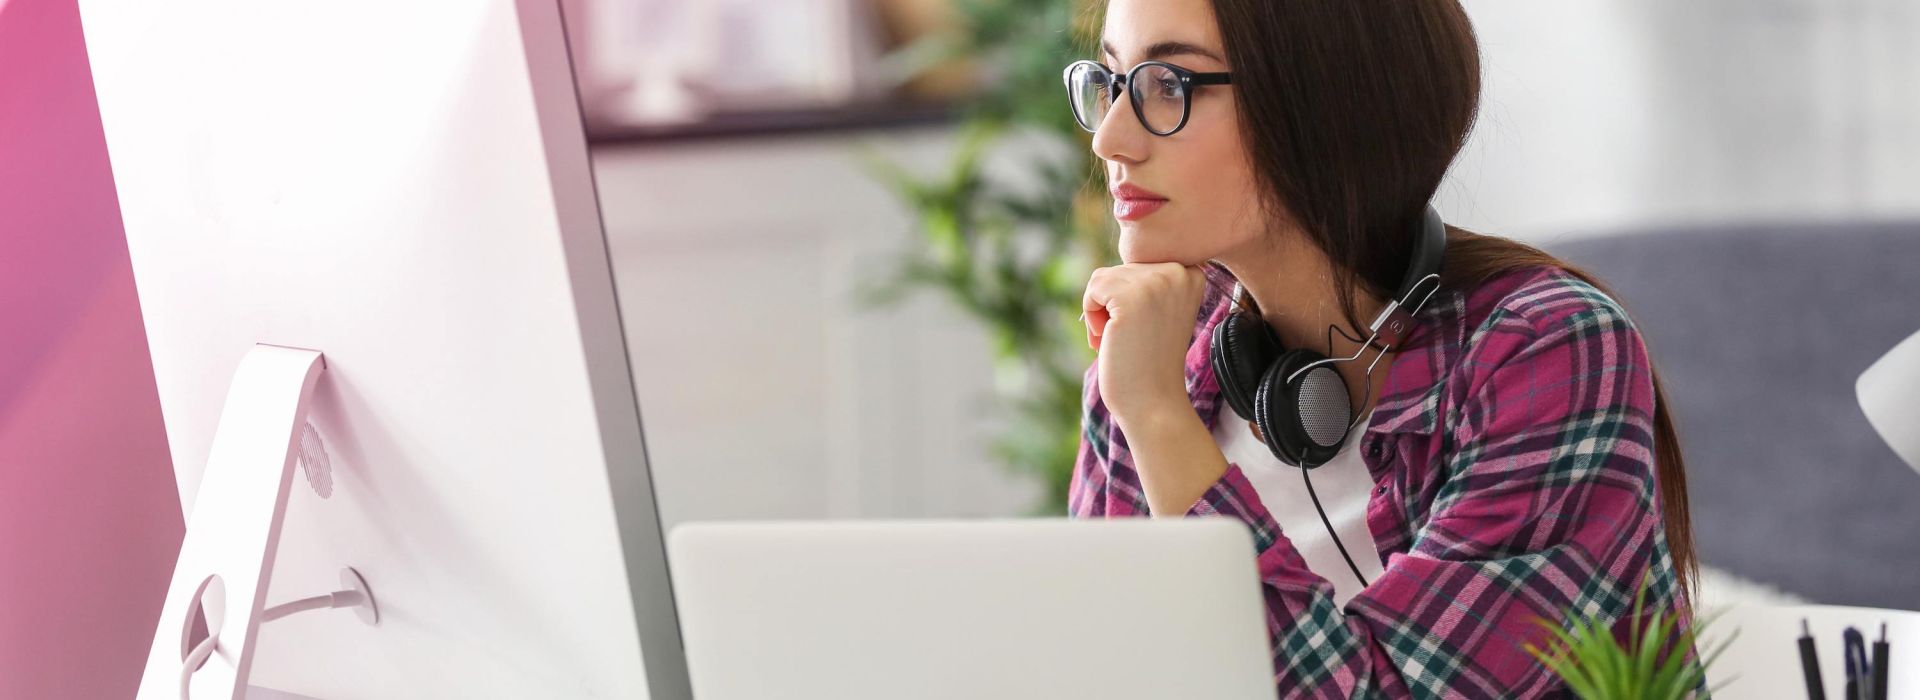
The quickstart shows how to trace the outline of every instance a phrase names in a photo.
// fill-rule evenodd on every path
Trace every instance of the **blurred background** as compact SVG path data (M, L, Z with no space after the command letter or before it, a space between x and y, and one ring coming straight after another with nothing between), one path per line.
M1060 513L1077 438L1081 373L1091 362L1074 309L1089 271L1115 261L1112 221L1086 135L1073 126L1058 76L1099 26L1087 0L563 0L664 525L711 519L1027 516ZM1477 127L1437 197L1450 223L1539 245L1611 280L1642 330L1671 396L1688 461L1698 545L1707 571L1702 604L1792 600L1920 610L1920 480L1863 418L1853 390L1860 372L1920 325L1920 5L1904 0L1728 0L1522 3L1467 0L1483 54L1484 88ZM128 676L93 672L110 655L139 667L159 596L182 531L160 419L74 0L0 0L0 304L12 342L0 344L0 561L0 599L90 603L0 607L0 697L122 697Z
M1117 263L1101 173L1065 104L1058 73L1098 30L1098 8L1081 0L573 0L574 48L664 518L670 524L691 519L999 516L1059 512L1077 441L1081 373L1093 359L1074 316L1091 267ZM1466 2L1482 46L1485 87L1476 129L1437 197L1451 223L1536 244L1610 279L1638 321L1672 395L1686 452L1709 605L1751 597L1920 609L1920 518L1920 481L1867 425L1853 394L1859 373L1920 324L1920 48L1920 9L1894 0L1625 3L1581 0L1555 3Z

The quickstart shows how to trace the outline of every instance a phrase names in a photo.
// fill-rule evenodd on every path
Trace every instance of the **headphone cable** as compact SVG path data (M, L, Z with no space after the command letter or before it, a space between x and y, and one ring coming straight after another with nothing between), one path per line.
M1359 569L1336 532L1318 498L1310 477L1311 468L1300 468L1308 494L1327 532L1350 569L1363 588L1370 585ZM1331 337L1337 327L1331 323L1328 327L1327 343L1331 353ZM1362 399L1363 408L1370 397L1371 383L1365 388L1367 396ZM1338 329L1342 336L1347 335L1344 329ZM1348 337L1356 342L1361 341ZM1351 424L1348 429L1353 429Z
M1317 496L1310 479L1310 469L1301 469L1306 488L1319 516L1329 535L1350 568L1352 572L1363 588L1370 584L1362 574L1335 531Z

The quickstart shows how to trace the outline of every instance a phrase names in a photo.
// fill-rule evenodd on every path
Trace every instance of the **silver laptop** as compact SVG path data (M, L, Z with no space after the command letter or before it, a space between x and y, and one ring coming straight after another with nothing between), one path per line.
M1250 534L1242 523L1220 517L1175 520L877 521L683 524L670 533L668 561L696 700L969 698L1122 698L1274 698L1272 668Z

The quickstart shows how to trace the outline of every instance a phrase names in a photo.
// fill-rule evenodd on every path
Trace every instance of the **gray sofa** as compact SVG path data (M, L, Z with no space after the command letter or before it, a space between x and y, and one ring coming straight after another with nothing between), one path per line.
M1900 461L1867 423L1854 396L1854 381L1869 364L1920 327L1920 221L1872 223L1771 223L1669 231L1626 231L1543 244L1544 249L1588 269L1612 285L1639 326L1668 391L1686 458L1697 542L1703 563L1824 603L1920 610L1920 475Z

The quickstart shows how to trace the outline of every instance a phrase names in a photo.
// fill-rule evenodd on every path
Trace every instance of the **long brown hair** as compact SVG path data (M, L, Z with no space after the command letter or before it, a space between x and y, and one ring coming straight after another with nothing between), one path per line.
M1233 78L1237 108L1256 178L1272 199L1262 203L1275 220L1292 220L1334 263L1339 302L1351 327L1362 328L1351 291L1357 280L1378 297L1391 296L1409 262L1414 241L1403 234L1422 213L1476 122L1480 89L1480 54L1473 28L1459 0L1211 0ZM1690 595L1698 574L1682 452L1658 371L1653 373L1655 400L1656 484L1667 542L1681 587ZM1528 244L1449 226L1441 286L1468 290L1501 273L1534 266L1558 266L1618 301L1619 297L1595 276Z

